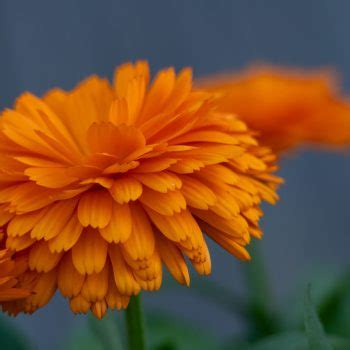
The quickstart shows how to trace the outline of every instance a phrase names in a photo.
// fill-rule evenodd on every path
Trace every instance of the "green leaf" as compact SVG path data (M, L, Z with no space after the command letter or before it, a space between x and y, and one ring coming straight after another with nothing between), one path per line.
M307 340L304 334L300 332L289 332L270 336L258 341L251 345L244 348L237 348L237 350L308 350Z
M198 328L196 328L180 319L171 316L167 314L152 311L146 314L146 321L147 333L150 347L149 348L153 350L192 350L196 349L207 350L216 350L221 348L219 341L206 332Z
M235 347L231 346L223 349L226 350L310 350L307 336L301 332L286 332L270 336L249 345L239 345ZM329 340L334 347L335 350L350 350L350 339L341 338L337 337L330 337ZM323 348L318 348L321 350Z
M331 345L325 334L323 327L319 319L314 305L311 298L311 285L308 285L307 292L306 290L304 301L304 323L306 335L308 340L309 350L330 350L335 349Z
M331 320L332 322L327 325L330 333L336 334L341 336L350 337L350 287L340 300L337 308L337 312Z
M329 338L331 343L335 350L349 350L350 348L350 338L344 338L337 336L330 336Z
M319 305L319 316L327 332L340 335L341 336L350 337L350 275L348 272L342 275L333 285L321 301Z
M27 350L32 348L30 343L23 333L18 330L12 323L10 318L4 315L0 315L0 349L23 350Z
M332 267L324 266L321 268L313 268L305 273L296 286L296 293L289 296L284 308L280 312L283 316L284 325L283 329L304 329L304 305L305 286L310 281L313 288L313 301L317 308L319 317L327 334L331 334L348 337L350 336L350 272L342 272ZM293 304L293 308L288 306ZM349 299L349 305L347 302Z

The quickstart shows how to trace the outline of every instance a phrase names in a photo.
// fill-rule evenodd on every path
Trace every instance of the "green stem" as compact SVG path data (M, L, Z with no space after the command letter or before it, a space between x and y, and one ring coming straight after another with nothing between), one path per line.
M126 311L126 321L128 341L128 350L146 350L145 332L144 325L144 321L142 308L141 297L140 295L131 297L129 305Z

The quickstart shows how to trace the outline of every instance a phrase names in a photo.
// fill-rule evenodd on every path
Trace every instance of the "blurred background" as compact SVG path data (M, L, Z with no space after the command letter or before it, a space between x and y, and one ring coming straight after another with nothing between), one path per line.
M350 1L300 0L289 1L201 0L136 1L104 0L18 1L0 0L0 108L10 107L16 96L27 90L39 95L55 86L70 89L80 80L91 73L111 77L115 66L125 61L143 58L149 60L153 72L165 66L193 66L196 77L223 70L238 69L254 61L264 61L277 64L307 67L331 66L336 68L342 78L343 87L350 92L350 46L348 42ZM307 150L291 156L283 161L280 173L287 181L280 191L281 200L275 208L267 207L262 225L266 234L261 244L276 304L293 306L291 296L316 270L322 276L337 275L348 266L350 235L348 223L350 212L350 157L344 153L324 153ZM218 337L244 331L244 325L239 318L183 287L165 287L160 292L145 295L146 307L169 311L181 318L206 328ZM64 339L83 327L86 317L72 315L67 304L59 295L50 304L31 316L20 316L12 321L22 329L37 349L62 349ZM240 295L245 293L242 272L243 265L227 253L212 246L213 273L210 279Z

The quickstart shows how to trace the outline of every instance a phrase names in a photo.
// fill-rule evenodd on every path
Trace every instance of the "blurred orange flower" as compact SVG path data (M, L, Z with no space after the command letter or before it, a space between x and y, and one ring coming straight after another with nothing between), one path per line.
M107 80L92 76L69 92L55 88L41 99L25 92L17 101L13 110L4 111L0 120L0 190L1 216L6 218L7 248L28 259L28 268L19 278L21 285L30 287L35 293L26 299L2 305L8 313L32 312L49 301L57 287L64 296L70 299L71 310L78 313L91 310L100 319L108 308L126 308L130 295L136 295L142 290L157 290L161 285L163 263L179 283L188 285L190 280L185 256L199 274L209 274L211 270L210 256L202 230L222 247L241 259L250 259L245 247L252 237L262 237L258 222L262 213L260 206L262 199L274 204L278 198L275 190L281 180L272 173L276 170L275 157L267 148L259 146L245 124L231 114L216 112L217 103L212 94L192 89L191 69L184 69L176 76L173 68L161 70L151 85L148 64L142 61L135 64L127 63L117 69L113 86Z
M272 147L275 151L281 151L307 143L330 146L342 146L350 143L350 107L347 101L339 97L336 78L330 71L306 71L295 69L286 69L270 66L260 66L248 68L237 74L225 74L209 77L200 81L198 85L218 94L219 98L219 110L224 112L237 113L248 125L252 129L257 131L262 144Z

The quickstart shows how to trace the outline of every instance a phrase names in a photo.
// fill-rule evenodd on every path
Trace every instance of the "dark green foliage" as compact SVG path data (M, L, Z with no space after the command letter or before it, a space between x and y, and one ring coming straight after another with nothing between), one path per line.
M327 332L331 334L334 334L345 337L350 337L350 273L346 272L336 280L332 287L321 301L318 309L319 311L319 316Z
M31 345L29 341L18 329L13 326L11 321L9 317L7 316L0 315L0 349L18 350L28 350L32 349Z
M196 349L211 350L221 349L221 345L219 341L204 330L197 328L192 325L177 318L171 317L163 313L156 313L152 312L147 314L147 326L150 344L150 349L155 350L194 350Z
M311 294L311 285L309 285L305 294L304 305L304 318L305 332L307 337L308 343L308 350L330 350L334 349L327 338L322 325L318 317L315 306L312 301Z

